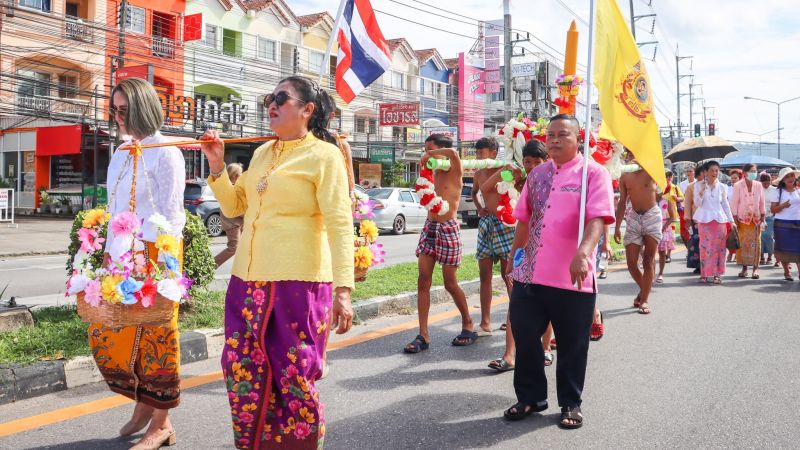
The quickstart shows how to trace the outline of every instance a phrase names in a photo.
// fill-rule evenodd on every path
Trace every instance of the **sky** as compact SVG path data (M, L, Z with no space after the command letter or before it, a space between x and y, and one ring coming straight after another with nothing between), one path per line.
M676 124L676 55L693 57L680 62L681 75L694 75L681 80L680 89L682 94L688 93L689 83L693 83L694 105L694 121L689 120L689 96L681 97L681 120L682 124L703 123L703 105L709 120L716 123L717 134L729 140L758 142L760 133L764 142L777 142L777 105L743 98L747 96L778 102L800 96L800 11L796 0L632 0L635 15L656 14L654 27L652 18L637 19L637 42L658 41L655 62L651 61L654 45L640 46L640 52L647 65L656 100L658 124L663 127ZM455 57L458 52L470 50L478 34L477 20L503 19L503 0L371 0L386 39L405 37L414 49L437 48L444 58ZM511 0L512 29L531 32L531 42L519 44L527 52L545 50L558 58L563 51L569 22L575 18L580 34L578 72L585 71L587 61L589 0ZM781 105L781 142L800 143L800 99ZM340 2L335 0L291 0L287 3L299 15L327 10L334 16ZM623 14L629 20L630 0L617 0ZM515 62L522 62L528 58L515 58Z

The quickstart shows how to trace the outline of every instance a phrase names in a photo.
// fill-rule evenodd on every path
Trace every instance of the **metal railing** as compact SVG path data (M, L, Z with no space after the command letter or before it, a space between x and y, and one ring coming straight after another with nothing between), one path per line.
M152 49L153 55L166 58L174 58L175 48L175 42L171 39L163 37L157 36L152 36Z
M65 17L64 26L65 37L69 39L90 43L94 41L94 28L80 18L69 17Z
M28 111L34 111L40 113L48 113L66 115L80 116L88 114L92 103L88 100L42 96L16 96L16 105L18 109Z

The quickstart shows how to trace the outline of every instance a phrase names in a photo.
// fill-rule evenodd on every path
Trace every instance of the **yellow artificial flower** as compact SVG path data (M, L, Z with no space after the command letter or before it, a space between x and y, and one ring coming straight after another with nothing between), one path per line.
M96 208L88 211L85 215L82 224L82 228L92 228L96 226L105 224L110 218L110 214L107 213L104 209L100 208Z
M370 243L375 241L378 236L378 229L376 225L373 221L367 220L361 221L359 232L361 236L367 239Z
M109 275L102 280L101 287L102 298L108 302L112 304L120 303L122 299L122 295L118 292L117 287L118 284L123 281L123 277L120 275Z
M362 269L367 269L372 266L373 260L373 255L369 247L362 246L355 249L355 267Z
M171 255L177 257L179 250L179 242L174 236L170 235L163 234L159 235L156 241L156 246L160 252Z

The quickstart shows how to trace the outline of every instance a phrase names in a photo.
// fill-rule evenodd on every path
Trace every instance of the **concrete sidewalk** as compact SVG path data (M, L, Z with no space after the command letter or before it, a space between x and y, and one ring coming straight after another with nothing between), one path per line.
M74 218L37 218L17 216L16 221L18 228L0 227L0 258L35 255L66 254L69 244L69 234Z

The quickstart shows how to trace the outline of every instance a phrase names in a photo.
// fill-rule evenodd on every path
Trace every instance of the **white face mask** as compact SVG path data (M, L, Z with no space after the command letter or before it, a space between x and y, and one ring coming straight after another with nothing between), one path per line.
M748 172L747 174L747 178L750 180L755 180L759 177L758 176L756 172Z

